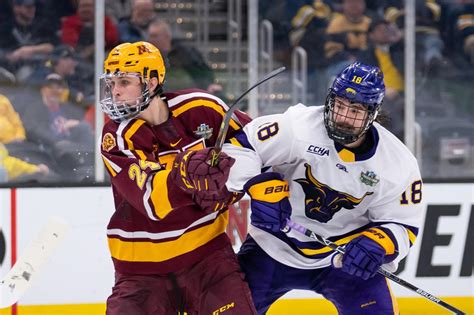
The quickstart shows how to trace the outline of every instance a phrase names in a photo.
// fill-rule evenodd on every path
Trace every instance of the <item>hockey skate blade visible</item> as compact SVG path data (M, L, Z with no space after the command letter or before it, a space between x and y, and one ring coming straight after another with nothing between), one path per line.
M0 308L6 308L16 303L31 285L31 281L36 277L42 265L47 261L54 250L60 243L67 233L69 226L64 220L56 217L51 217L36 238L31 242L11 269L0 283Z

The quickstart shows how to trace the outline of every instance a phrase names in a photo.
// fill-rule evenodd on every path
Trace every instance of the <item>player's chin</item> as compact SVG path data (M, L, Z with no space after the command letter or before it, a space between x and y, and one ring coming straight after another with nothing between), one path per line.
M355 135L357 133L357 129L352 127L346 126L338 126L337 129L339 131L342 133L346 134Z

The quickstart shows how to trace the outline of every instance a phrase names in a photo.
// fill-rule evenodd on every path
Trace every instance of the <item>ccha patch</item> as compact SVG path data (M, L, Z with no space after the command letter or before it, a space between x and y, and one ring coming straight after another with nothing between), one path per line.
M111 133L107 133L103 136L102 145L102 149L107 152L108 152L116 146L116 142L114 137Z

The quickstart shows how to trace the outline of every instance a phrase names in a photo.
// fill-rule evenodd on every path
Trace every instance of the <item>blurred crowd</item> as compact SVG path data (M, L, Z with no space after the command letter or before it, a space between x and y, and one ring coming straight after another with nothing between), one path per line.
M55 182L60 181L86 182L93 180L94 132L94 0L0 0L0 182L25 181ZM266 19L273 23L274 35L274 61L290 65L292 48L299 46L306 50L308 58L308 89L313 95L314 104L323 104L329 82L345 66L356 60L379 66L384 73L387 90L385 105L393 122L389 127L398 137L403 138L404 54L404 0L260 0L259 5L260 20ZM416 36L417 104L422 112L425 104L429 104L429 113L439 109L440 115L446 115L445 104L452 104L457 116L474 115L474 108L470 106L474 93L470 87L474 74L474 0L416 0ZM200 52L182 39L156 11L157 0L105 0L106 15L104 21L106 51L120 42L150 41L160 49L165 58L169 83L164 89L172 90L196 87L224 97L223 87L216 83L215 74Z
M11 182L93 182L94 144L94 50L94 0L0 0L0 183ZM198 50L182 43L178 35L174 38L169 24L156 15L154 0L113 1L105 0L106 14L104 19L105 35L105 47L107 51L121 42L149 41L159 47L171 72L173 86L167 86L167 90L197 87L218 94L222 89L215 81L214 74Z
M292 51L296 46L304 48L307 54L309 104L322 104L326 96L328 85L341 69L355 60L379 66L385 74L386 95L383 108L389 120L385 125L402 140L404 139L404 107L405 1L398 0L274 0L260 2L260 19L269 20L273 26L275 41L275 57L284 64L290 65ZM474 176L474 112L472 83L474 79L474 0L414 0L415 12L415 69L416 119L421 141L417 141L421 149L422 175L426 178L457 178Z

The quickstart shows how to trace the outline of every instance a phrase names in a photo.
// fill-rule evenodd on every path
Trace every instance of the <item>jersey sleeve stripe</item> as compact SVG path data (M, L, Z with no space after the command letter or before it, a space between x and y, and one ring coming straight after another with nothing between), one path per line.
M228 211L222 213L213 221L206 225L187 232L175 240L164 242L138 241L131 242L112 237L108 238L109 247L112 255L115 259L132 262L162 262L190 252L206 244L217 235L224 233L228 220Z
M324 247L319 249L302 248L298 247L299 250L304 254L308 256L312 256L317 255L330 253L334 250L327 246ZM346 244L353 239L362 234L358 233L357 233L338 240L333 242L334 243L339 246ZM319 243L315 242L310 242L316 245L319 245Z
M225 113L224 108L212 101L200 99L199 99L187 103L182 106L172 110L174 116L176 117L189 110L192 108L200 106L204 106L212 109L218 113L223 117L224 117ZM241 129L240 128L239 124L238 124L234 121L236 120L231 119L230 122L230 126L235 130Z
M152 208L153 202L149 202L153 199L149 197L153 194L153 189L152 180L161 172L157 172L152 178L152 176L148 176L145 188L146 189L143 195L143 204L147 214L150 219L154 221L159 221L160 217L156 215L155 211Z
M135 150L133 142L131 139L137 131L146 121L140 120L133 120L131 121L126 121L121 123L118 129L116 134L117 138L117 144L120 151L124 153L127 157L132 158L138 158L142 160L147 160L145 153L141 150Z
M116 135L117 141L117 145L120 151L130 158L135 158L134 154L129 150L125 147L124 131L127 127L130 122L131 121L123 121L125 122L121 122L117 130Z
M136 132L145 122L146 121L140 120L135 120L128 130L125 132L125 136L124 137L127 144L128 149L130 150L134 150L134 145L132 141L131 142L131 138Z
M233 145L240 147L243 147L238 141L235 137L230 139L229 138L229 142Z
M110 160L108 159L103 155L102 156L103 161L109 172L114 178L122 169L117 165Z
M253 147L250 143L247 136L244 131L240 131L233 137L235 138L230 139L231 143L234 144L238 143L237 145L245 148L250 149L253 151L255 151ZM232 142L233 141L235 142Z
M396 224L402 226L406 231L410 244L410 248L415 243L419 230L418 228L413 226L401 223L395 222L383 222L383 224ZM379 222L379 224L382 224L382 222Z
M139 157L140 160L147 160L146 156L142 150L137 150L133 151L136 152L136 153Z
M408 235L410 243L410 248L415 243L417 236L417 235L410 230L411 229L406 228Z

